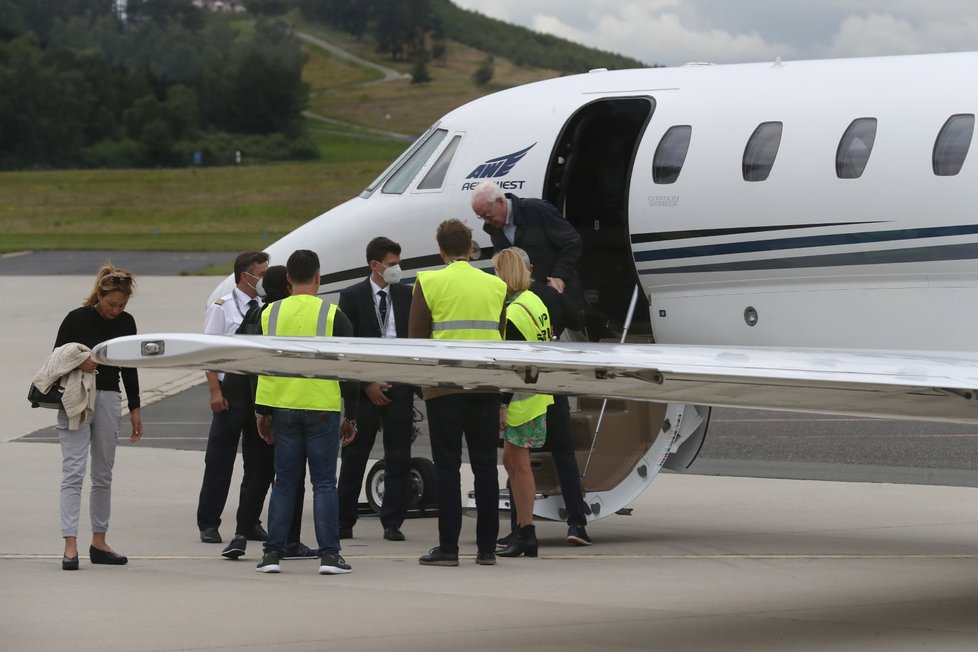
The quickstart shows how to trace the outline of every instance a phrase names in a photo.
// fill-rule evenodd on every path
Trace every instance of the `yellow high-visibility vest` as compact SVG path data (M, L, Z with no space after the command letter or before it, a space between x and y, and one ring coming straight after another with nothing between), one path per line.
M500 279L470 265L467 261L459 260L438 271L419 272L418 277L426 301L432 315L432 339L473 340L501 340L499 325L507 290L506 284Z
M506 308L506 319L513 324L528 342L550 342L552 331L548 310L542 300L532 292L528 290L518 295ZM531 394L518 392L513 395L506 414L506 423L510 426L519 426L545 414L549 405L555 403L551 394Z
M263 311L261 319L263 334L273 336L332 336L337 306L314 296L301 294L291 296L271 304ZM280 408L339 412L341 408L341 395L339 381L333 380L272 376L258 376L256 404Z

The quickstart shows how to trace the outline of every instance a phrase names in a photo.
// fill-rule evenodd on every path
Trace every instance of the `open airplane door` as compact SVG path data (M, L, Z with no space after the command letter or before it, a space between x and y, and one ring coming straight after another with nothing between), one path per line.
M625 323L635 287L641 286L632 255L629 216L629 200L639 147L655 108L655 100L647 95L600 99L582 107L566 122L551 155L543 197L557 206L582 235L583 247L579 281L585 300L587 336L590 340L619 341L626 330L631 342L653 342L648 300L643 291L637 293L631 324ZM586 511L592 520L618 512L645 490L663 466L685 469L696 456L707 430L709 407L616 400L582 399L572 404L572 437L585 493ZM537 517L564 521L566 515L557 474L550 452L542 451L530 455L538 492L534 512Z

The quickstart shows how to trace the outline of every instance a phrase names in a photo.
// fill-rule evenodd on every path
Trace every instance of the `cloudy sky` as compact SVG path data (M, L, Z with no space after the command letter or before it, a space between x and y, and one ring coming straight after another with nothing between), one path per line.
M978 0L522 0L453 0L458 5L503 20L606 50L622 53L648 63L675 65L691 61L723 63L763 61L779 56L786 60L973 50L978 50Z

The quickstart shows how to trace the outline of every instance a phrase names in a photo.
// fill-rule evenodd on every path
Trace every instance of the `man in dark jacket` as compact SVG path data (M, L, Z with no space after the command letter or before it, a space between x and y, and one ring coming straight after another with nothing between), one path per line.
M528 255L533 267L534 281L530 288L546 305L550 313L556 337L567 327L578 330L581 326L579 292L576 275L583 247L580 235L552 204L541 199L521 198L502 191L494 182L483 182L474 189L471 201L472 211L485 222L483 229L490 236L495 252L513 246L521 247ZM547 411L547 437L558 476L567 514L568 532L566 540L573 545L591 545L591 540L584 529L587 521L580 474L575 455L570 428L569 404L566 396L555 395L555 402ZM499 544L507 546L510 537L504 537Z
M374 383L362 383L357 438L342 451L342 462L338 484L339 506L339 535L341 539L350 538L358 515L358 502L365 469L378 429L382 429L384 453L384 495L380 516L385 540L402 542L405 538L400 529L407 512L410 481L410 462L413 431L413 385ZM339 307L349 318L356 337L407 338L412 295L410 286L400 284L400 245L383 236L371 240L366 247L366 257L371 273L367 278L342 290L339 297Z
M580 234L560 213L556 207L542 199L522 198L503 192L494 182L483 182L474 189L471 201L472 211L485 222L483 229L490 237L495 252L513 246L521 247L530 257L534 270L534 282L530 289L546 303L550 311L555 335L559 336L564 327L580 329L582 325L580 317L580 289L577 282L577 272L583 248Z

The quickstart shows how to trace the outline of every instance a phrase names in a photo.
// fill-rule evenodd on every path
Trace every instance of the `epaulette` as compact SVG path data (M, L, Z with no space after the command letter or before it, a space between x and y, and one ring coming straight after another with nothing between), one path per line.
M220 298L215 301L215 305L223 305L224 301L224 299L222 298Z

